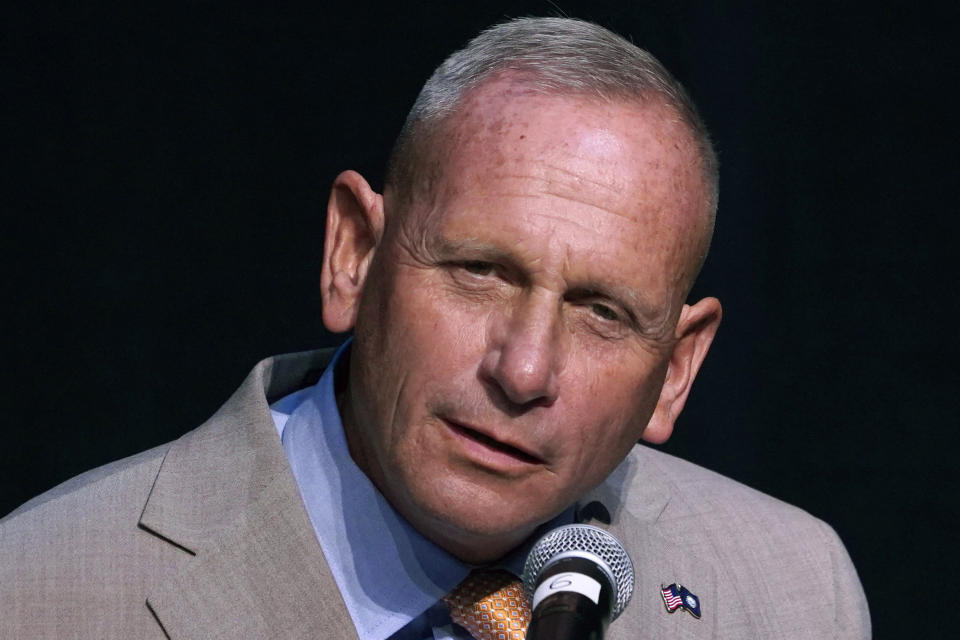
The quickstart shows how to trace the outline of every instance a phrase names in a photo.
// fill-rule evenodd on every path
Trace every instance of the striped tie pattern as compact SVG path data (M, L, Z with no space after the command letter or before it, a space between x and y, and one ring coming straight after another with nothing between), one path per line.
M443 599L449 609L452 620L468 631L477 640L524 640L531 615L531 609L526 599L521 581L512 574L504 570L475 570L447 595Z

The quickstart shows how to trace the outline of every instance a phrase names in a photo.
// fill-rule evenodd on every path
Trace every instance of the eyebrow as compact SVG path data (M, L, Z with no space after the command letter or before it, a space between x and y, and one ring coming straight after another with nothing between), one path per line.
M502 261L506 261L513 265L519 265L519 262L514 254L490 243L469 239L453 241L446 238L439 238L434 241L434 251L439 257L444 258L466 252L486 259Z

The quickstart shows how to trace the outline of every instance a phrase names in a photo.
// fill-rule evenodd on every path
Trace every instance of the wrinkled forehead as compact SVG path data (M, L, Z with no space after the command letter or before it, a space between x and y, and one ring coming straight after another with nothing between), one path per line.
M591 186L620 193L642 209L641 190L651 199L666 189L675 189L676 215L687 213L686 201L690 200L690 210L696 209L691 198L701 190L699 175L690 171L697 168L698 161L691 135L672 109L661 100L652 98L642 104L628 104L583 97L564 97L534 93L508 83L498 82L487 85L469 95L461 111L447 122L443 143L446 147L445 168L453 182L468 169L483 167L494 170L510 171L522 166L535 170L539 167L546 171L550 163L563 162L567 169L595 181Z
M616 213L640 228L639 234L657 246L664 260L676 271L678 281L691 278L704 232L705 185L693 135L674 110L655 95L643 102L609 101L592 97L552 95L534 91L521 84L502 79L487 83L467 94L457 113L445 121L432 146L427 171L433 174L428 194L421 194L419 211L437 215L445 209L437 204L465 197L481 198L490 193L495 184L499 190L519 180L535 181L544 192L585 202ZM482 209L475 213L482 225Z

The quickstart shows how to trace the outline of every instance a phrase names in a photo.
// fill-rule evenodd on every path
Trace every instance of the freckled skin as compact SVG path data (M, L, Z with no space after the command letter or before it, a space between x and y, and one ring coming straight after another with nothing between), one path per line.
M504 79L488 82L473 92L447 129L445 146L434 154L444 169L432 195L401 203L388 189L383 201L387 223L372 258L358 305L348 388L340 402L351 454L389 501L420 531L462 559L478 563L498 558L601 481L626 456L655 413L669 367L693 259L690 254L703 216L704 186L691 138L670 109L654 98L641 107L529 94ZM502 464L477 455L455 425L461 425L523 452L528 461Z

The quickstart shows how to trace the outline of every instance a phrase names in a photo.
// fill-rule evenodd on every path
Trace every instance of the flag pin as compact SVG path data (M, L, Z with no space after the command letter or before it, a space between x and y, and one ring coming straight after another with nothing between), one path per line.
M678 609L683 609L698 619L701 617L701 610L699 597L694 594L685 587L676 582L667 586L661 585L661 594L668 612L672 613Z

